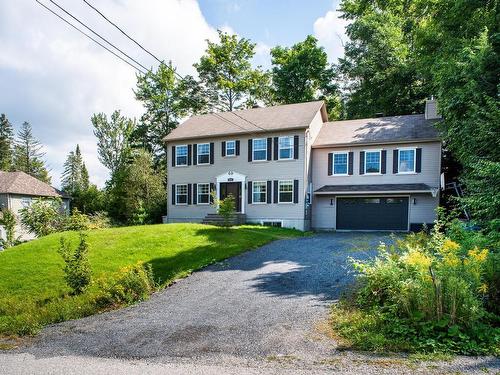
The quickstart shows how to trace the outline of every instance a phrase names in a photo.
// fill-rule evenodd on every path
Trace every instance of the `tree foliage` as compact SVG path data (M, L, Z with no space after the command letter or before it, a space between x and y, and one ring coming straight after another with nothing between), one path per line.
M91 268L88 256L88 250L89 248L86 240L87 236L83 233L80 233L80 240L79 244L75 250L71 250L71 243L63 237L60 238L60 246L58 250L59 253L63 259L65 265L63 269L65 275L64 278L67 284L71 289L74 294L81 294L88 287L91 282Z
M0 170L7 171L11 170L12 164L14 142L14 134L12 125L7 118L5 114L1 114L0 117Z
M34 137L31 126L28 122L24 122L21 127L17 135L17 139L15 141L13 161L12 169L16 171L22 171L40 180L50 184L51 180L47 169L43 160L44 152L42 152L43 145Z
M6 238L4 239L0 238L0 250L1 248L5 249L14 246L20 242L18 237L16 237L15 233L16 223L17 225L15 214L11 210L7 209L2 209L0 212L0 224L4 229L6 233Z
M89 187L89 179L88 172L82 157L79 145L77 143L75 150L70 152L63 166L64 170L62 176L62 189L71 195L79 194L77 193L84 190Z
M23 208L19 211L22 225L31 233L35 234L38 238L46 235L63 230L65 224L64 221L64 217L65 213L63 212L61 199L57 198L40 198L34 200L30 206Z

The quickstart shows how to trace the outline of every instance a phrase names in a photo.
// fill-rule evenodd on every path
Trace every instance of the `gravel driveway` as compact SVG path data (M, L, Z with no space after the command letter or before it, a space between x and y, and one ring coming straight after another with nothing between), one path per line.
M339 297L353 278L347 257L363 259L373 256L379 241L391 241L386 234L368 234L336 233L322 234L296 239L280 240L207 268L154 295L150 300L131 307L47 327L30 345L15 351L16 355L33 355L37 358L60 356L94 357L124 360L146 359L155 363L196 363L205 365L252 366L295 366L302 369L311 366L336 366L347 358L349 362L358 361L360 366L374 357L336 351L334 341L325 334L326 321L330 304Z

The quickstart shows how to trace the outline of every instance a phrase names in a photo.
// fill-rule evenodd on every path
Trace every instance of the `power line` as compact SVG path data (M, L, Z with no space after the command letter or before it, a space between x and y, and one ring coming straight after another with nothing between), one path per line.
M54 1L53 0L49 0L49 1L80 24L97 36L102 40L106 42L106 43L114 48L145 70L150 72L150 69L146 67L123 51L112 43L110 42L92 29L69 12Z
M147 53L160 63L164 62L157 57L151 52L144 47L138 42L133 38L130 36L121 28L112 21L109 19L100 11L87 1L83 0L84 3L86 4L95 11L107 21L116 28L124 35L130 40L132 41L144 51Z
M139 68L123 58L108 48L92 37L64 18L60 15L55 12L44 4L39 1L40 0L35 0L37 3L53 14L59 18L67 24L84 35L91 40L124 62L136 70L142 73L143 74L147 74Z

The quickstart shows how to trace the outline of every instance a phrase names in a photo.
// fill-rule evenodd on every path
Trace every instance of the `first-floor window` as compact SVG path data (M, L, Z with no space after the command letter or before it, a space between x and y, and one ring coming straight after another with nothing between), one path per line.
M21 201L21 204L23 208L26 208L31 206L32 202L32 198L28 197L23 197Z
M406 150L399 150L399 161L398 172L401 173L408 173L415 172L415 150L413 149L408 149Z
M366 151L365 156L365 173L369 174L372 173L380 173L380 162L381 160L380 155L380 151Z
M265 203L266 201L267 186L267 182L263 181L264 182L253 182L252 186L253 192L253 203Z
M258 161L267 160L267 142L266 138L262 138L258 139L253 139L253 159L254 161Z
M187 184L179 184L177 185L176 186L176 204L187 204L188 198L188 191Z
M279 158L280 160L285 159L293 159L294 138L291 136L288 136L284 137L279 137L278 143L279 145Z
M210 202L210 184L208 183L202 183L197 185L197 200L198 204L209 204Z
M188 149L187 145L183 145L179 146L175 146L176 148L176 165L179 166L188 165Z
M226 146L225 155L228 156L234 156L236 153L236 141L226 141Z
M292 203L293 201L293 181L289 180L284 180L286 181L279 181L278 185L279 189L279 203Z
M348 173L348 154L347 152L345 153L335 153L333 156L333 174L336 175L347 175Z
M209 142L204 144L198 144L197 147L197 164L209 164L210 162L210 146Z

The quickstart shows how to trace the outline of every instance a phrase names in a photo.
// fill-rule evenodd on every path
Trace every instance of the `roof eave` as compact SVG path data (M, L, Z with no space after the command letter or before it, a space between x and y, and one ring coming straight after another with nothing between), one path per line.
M425 194L427 193L432 194L432 190L397 190L377 191L370 190L368 191L333 191L323 192L315 191L314 194L317 195L349 195L372 194L403 194L414 193L412 194L418 193Z
M312 148L329 148L348 147L352 147L374 145L388 145L404 143L422 143L439 142L443 141L439 138L424 138L420 139L402 139L390 141L379 141L361 142L339 143L333 143L316 145L312 144Z

